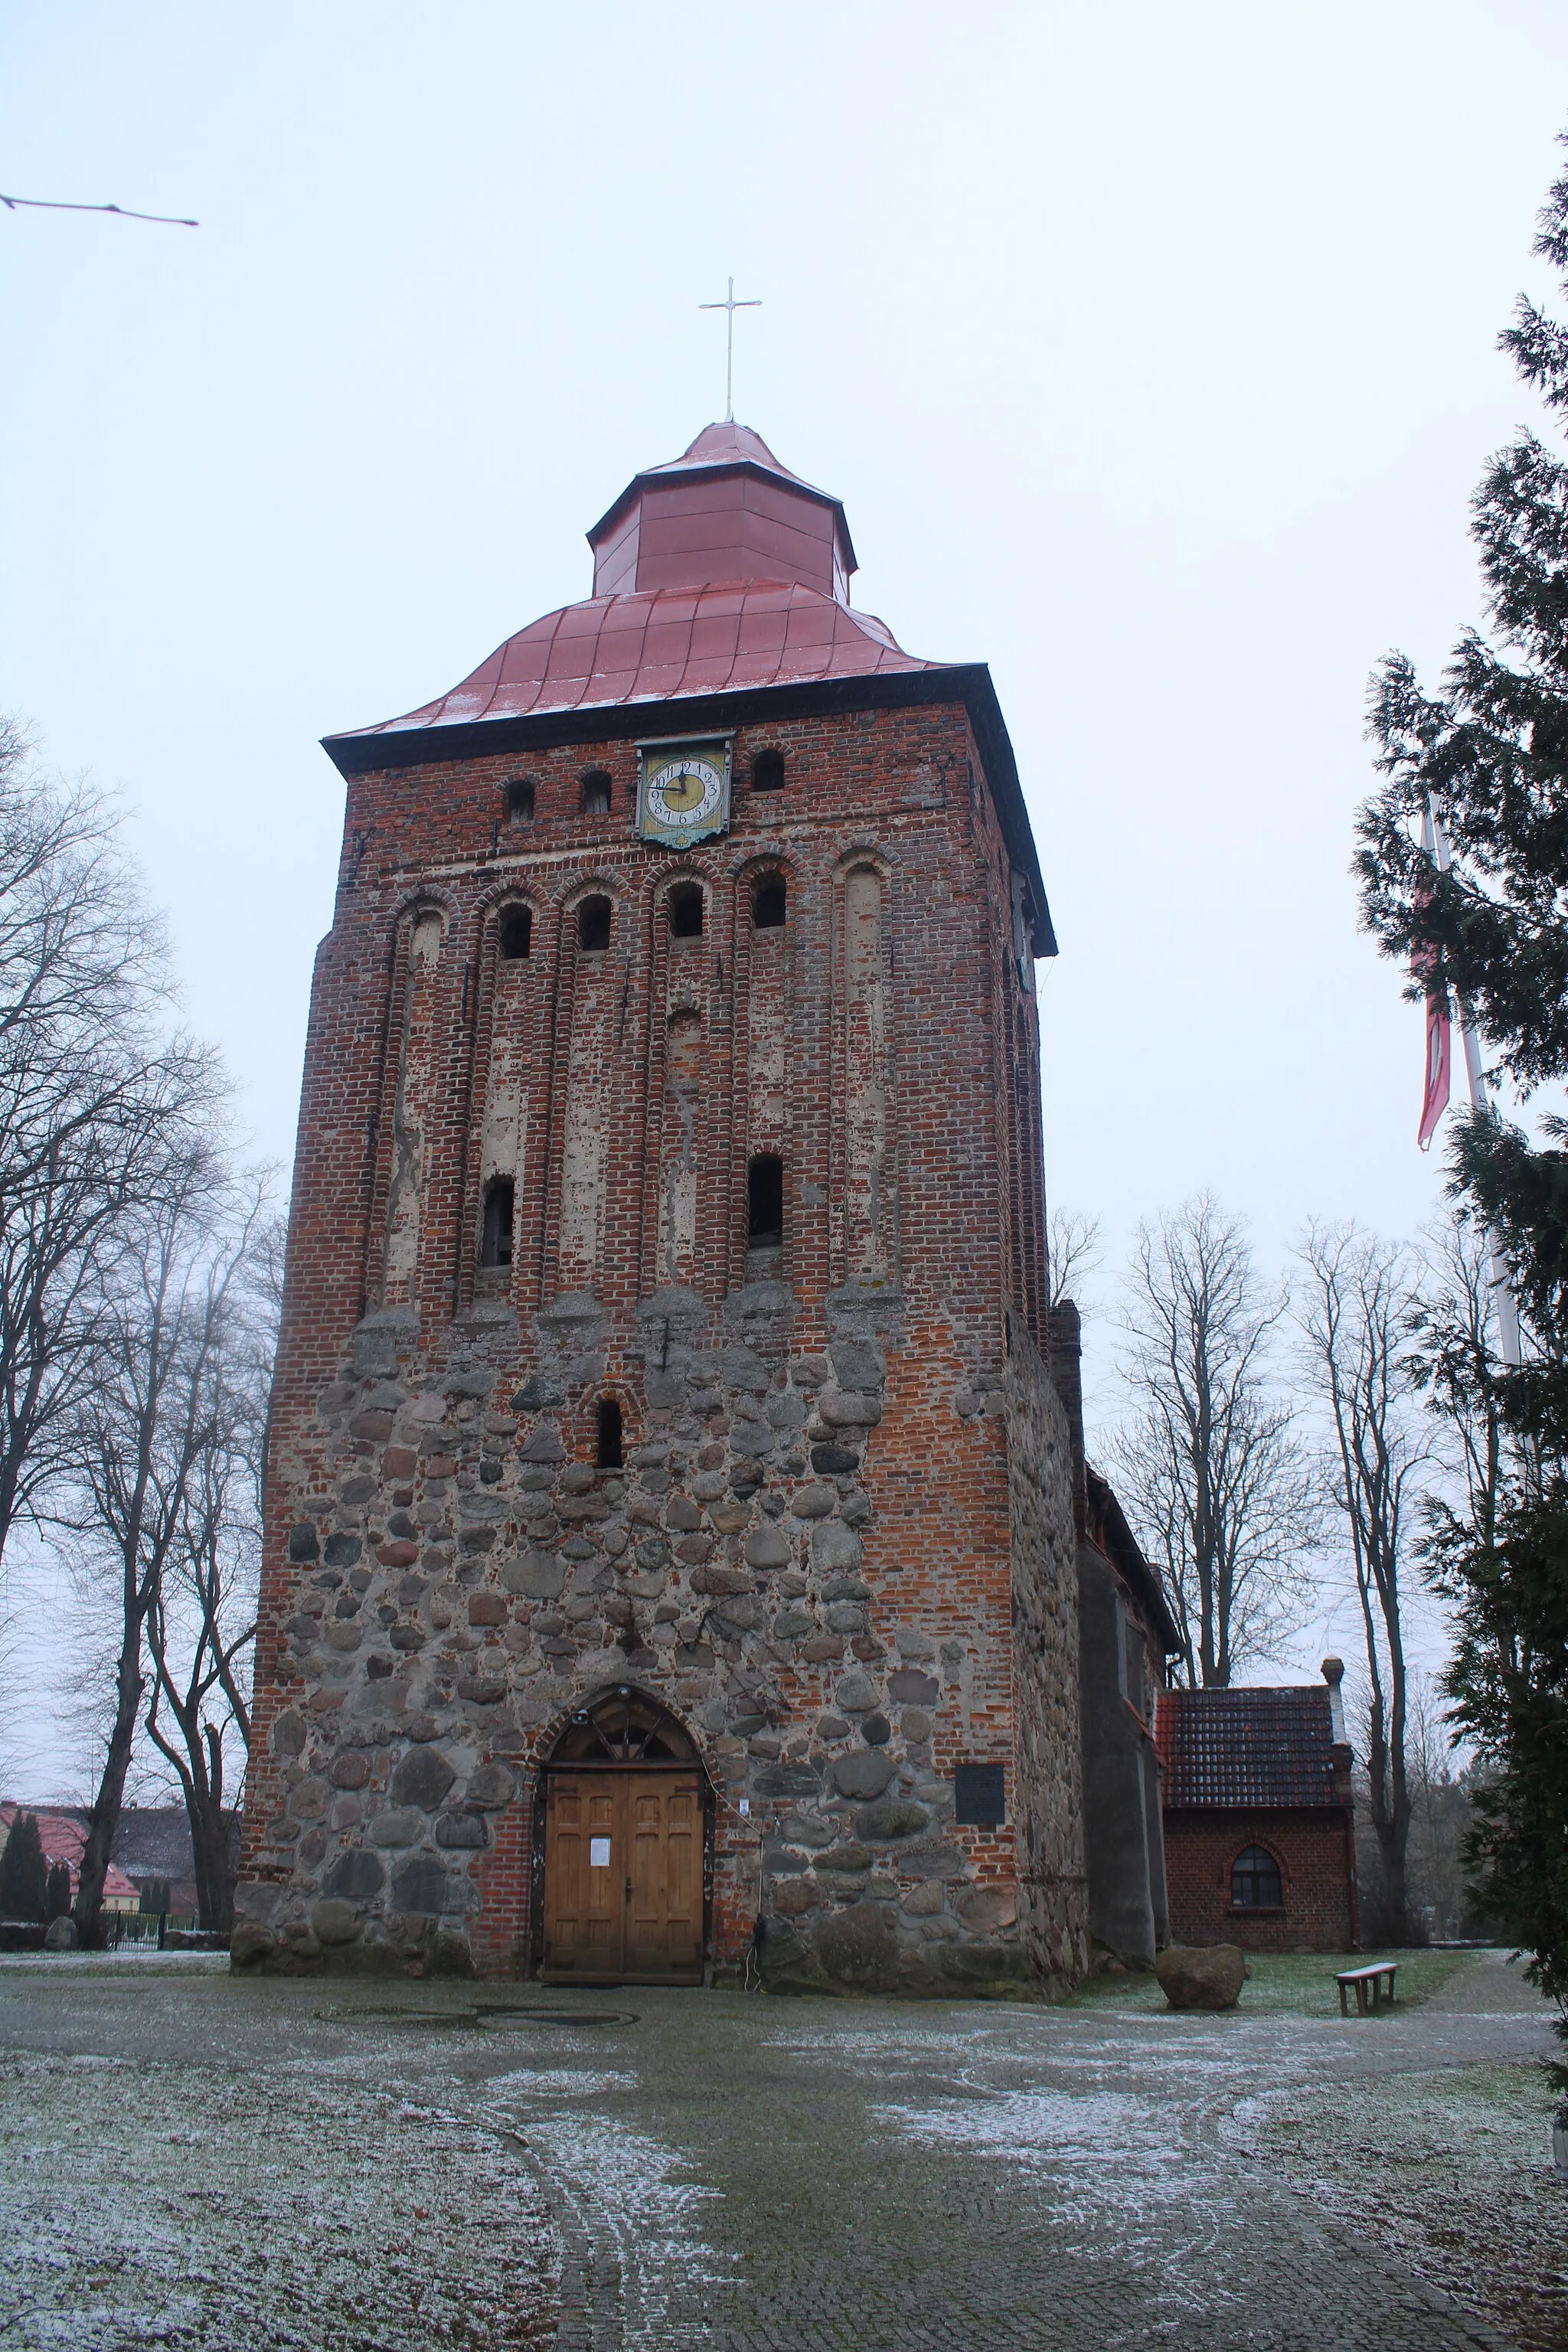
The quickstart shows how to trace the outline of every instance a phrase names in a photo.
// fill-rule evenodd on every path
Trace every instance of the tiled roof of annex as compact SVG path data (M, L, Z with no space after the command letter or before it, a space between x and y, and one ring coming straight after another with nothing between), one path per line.
M445 695L401 717L348 732L348 740L472 722L893 672L921 672L951 667L905 655L883 624L797 582L752 581L742 583L659 589L592 599L552 612L504 641L473 673Z
M1293 1808L1337 1805L1332 1759L1333 1727L1330 1690L1323 1685L1164 1691L1157 1696L1156 1747L1164 1769L1163 1803L1165 1808Z

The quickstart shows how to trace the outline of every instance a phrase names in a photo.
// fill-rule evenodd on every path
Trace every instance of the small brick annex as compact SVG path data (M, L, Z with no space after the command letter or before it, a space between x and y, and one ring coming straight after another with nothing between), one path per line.
M1229 1942L1257 1951L1351 1951L1360 1945L1350 1752L1339 1710L1340 1661L1325 1660L1323 1685L1164 1692L1158 1700L1156 1738L1163 1770L1163 1838L1171 1939L1183 1945Z
M348 789L335 921L319 950L309 1027L269 1459L252 1759L234 1954L242 1965L532 1969L543 1955L542 1777L562 1733L609 1692L674 1717L700 1757L706 1817L705 1966L721 1980L756 1961L774 1984L994 1990L1070 1983L1086 1963L1072 1444L1048 1369L1036 956L1056 947L1002 714L984 667L919 663L843 599L853 556L838 504L796 482L744 428L711 427L675 467L639 476L598 529L613 591L522 631L451 695L401 721L328 741ZM733 784L728 828L684 851L637 835L638 745L701 736L727 742ZM782 1234L752 1231L752 1171L767 1161L783 1176ZM967 1764L1000 1768L1003 1806L963 1806Z

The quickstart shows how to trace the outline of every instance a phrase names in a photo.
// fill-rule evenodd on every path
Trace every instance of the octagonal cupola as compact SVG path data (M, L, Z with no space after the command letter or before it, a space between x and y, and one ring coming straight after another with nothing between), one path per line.
M639 472L587 535L595 555L594 597L763 581L805 585L846 605L856 561L842 502L802 480L781 464L754 430L724 422L707 425L679 459Z

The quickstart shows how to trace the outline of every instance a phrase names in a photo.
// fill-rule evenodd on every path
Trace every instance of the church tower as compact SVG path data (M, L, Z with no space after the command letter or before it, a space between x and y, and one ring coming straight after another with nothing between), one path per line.
M848 599L856 559L842 503L791 474L752 430L726 423L632 480L591 530L593 595L523 628L449 693L404 717L326 740L348 792L334 925L319 950L309 1030L271 1436L253 1744L235 1958L256 1965L509 1969L580 1981L738 1979L751 1952L772 1983L1008 1991L1074 1979L1086 1963L1073 1442L1049 1373L1035 960L1056 947L1011 746L986 667L917 660Z

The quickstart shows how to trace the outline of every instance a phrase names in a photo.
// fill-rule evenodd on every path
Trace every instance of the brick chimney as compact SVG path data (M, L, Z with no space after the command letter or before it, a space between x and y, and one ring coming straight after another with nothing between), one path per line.
M1051 1309L1048 1318L1048 1363L1052 1381L1068 1418L1071 1444L1073 1507L1076 1533L1080 1541L1085 1538L1087 1526L1087 1493L1081 1380L1081 1322L1076 1304L1068 1299Z
M1352 1757L1347 1737L1341 1687L1344 1672L1343 1662L1331 1655L1321 1662L1321 1670L1328 1688L1331 1738L1331 1755L1335 1801L1348 1807L1352 1802L1351 1774Z

